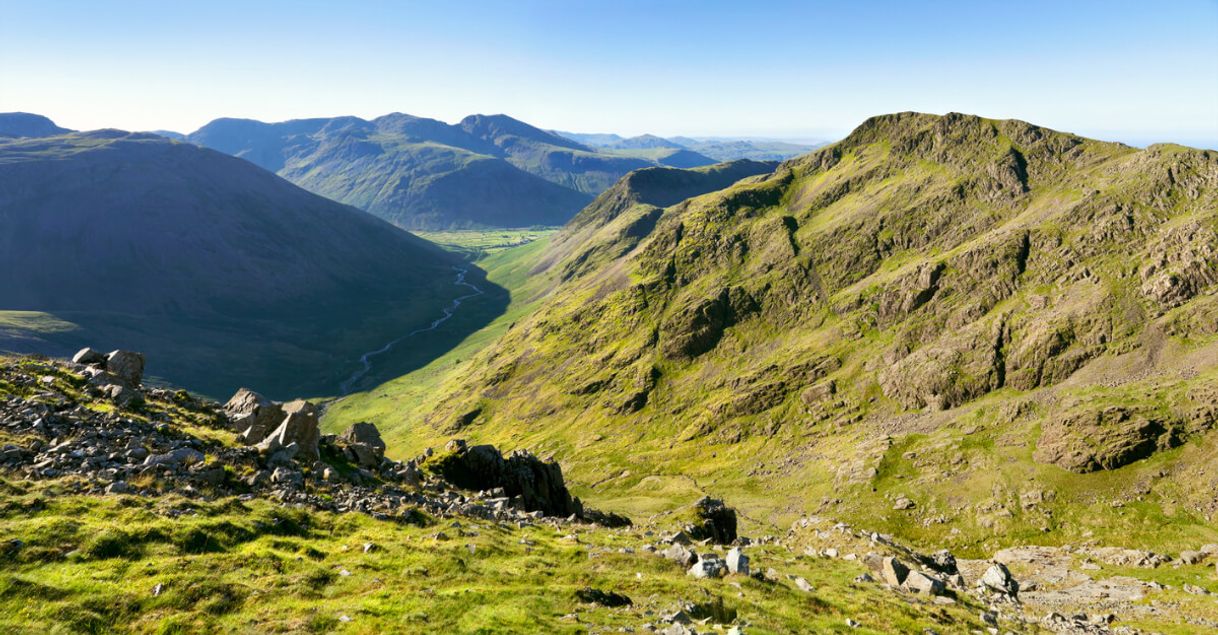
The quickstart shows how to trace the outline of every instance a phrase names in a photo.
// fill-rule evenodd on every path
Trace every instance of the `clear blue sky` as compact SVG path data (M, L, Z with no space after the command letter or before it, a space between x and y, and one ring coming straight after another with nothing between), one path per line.
M368 117L396 111L454 121L469 113L506 113L543 127L589 132L806 137L839 137L869 115L895 111L960 112L1016 118L1097 137L1135 142L1170 140L1218 148L1218 0L873 2L697 2L685 0L365 2L183 0L113 1L5 0L0 8L0 109L44 113L66 127L193 130L216 116L238 116L269 120L350 114Z

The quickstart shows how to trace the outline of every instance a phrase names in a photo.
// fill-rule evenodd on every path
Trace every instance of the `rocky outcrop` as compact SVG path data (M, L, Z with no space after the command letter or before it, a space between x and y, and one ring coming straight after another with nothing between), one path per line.
M723 290L716 296L686 305L669 317L663 329L663 348L667 356L680 359L696 357L712 349L717 345L725 330L758 309L756 302L745 290L738 286Z
M505 458L495 446L485 445L470 446L462 440L450 441L444 452L436 455L423 466L459 487L477 491L501 488L507 497L518 498L523 507L530 511L539 511L551 516L583 516L583 506L578 499L572 497L565 484L560 466L552 460L544 462L525 450L515 450Z
M692 520L684 525L682 530L694 540L708 540L716 544L730 544L737 540L737 519L735 510L725 505L722 500L705 497L695 503L691 511Z
M314 460L320 459L319 448L320 436L318 414L315 406L304 400L296 400L283 405L284 418L278 427L255 446L263 453L272 456L280 452L287 452L289 457L298 456L303 459Z
M1181 441L1168 422L1155 415L1135 409L1121 406L1102 406L1061 415L1049 419L1044 425L1033 458L1039 462L1053 464L1074 472L1083 473L1117 468L1149 456L1157 450L1172 447Z
M384 459L386 447L375 425L365 422L357 422L351 426L339 437L345 446L350 458L363 467L374 467L380 464Z
M224 411L234 430L238 431L240 440L249 445L260 443L282 422L285 414L281 405L247 388L242 388L224 405Z

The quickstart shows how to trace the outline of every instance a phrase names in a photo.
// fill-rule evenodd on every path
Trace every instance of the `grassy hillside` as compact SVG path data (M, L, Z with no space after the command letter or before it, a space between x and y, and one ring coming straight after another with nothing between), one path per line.
M243 384L257 385L272 395L333 394L341 380L355 370L360 355L405 331L432 321L460 290L452 285L461 259L366 213L313 195L247 162L154 135L103 131L0 142L0 317L0 350L69 356L83 346L136 349L151 354L150 373L210 395L225 396ZM412 368L396 366L391 377Z
M817 511L883 528L916 541L979 555L1015 543L1056 544L1090 542L1177 550L1215 539L1218 440L1214 385L1218 375L1215 286L1218 281L1218 154L1174 146L1131 147L1089 140L1016 121L904 113L870 119L842 142L783 164L776 172L642 215L632 202L612 206L595 238L576 250L541 255L541 267L570 273L538 308L427 397L427 417L377 413L404 456L456 434L507 445L540 448L557 454L587 499L637 513L657 513L707 492L724 494L754 517L783 521ZM553 268L578 253L592 254L588 266ZM332 426L348 420L338 406Z

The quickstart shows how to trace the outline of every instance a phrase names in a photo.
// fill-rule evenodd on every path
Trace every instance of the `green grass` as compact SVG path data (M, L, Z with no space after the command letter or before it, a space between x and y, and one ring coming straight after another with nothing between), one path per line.
M541 228L478 230L448 230L442 231L414 230L413 233L449 250L466 255L471 260L476 262L490 255L551 237L559 228Z
M832 632L883 633L975 628L977 607L966 604L942 607L873 585L855 585L850 581L863 570L860 564L807 558L770 545L749 550L755 567L773 567L785 574L804 576L817 590L804 594L785 579L772 583L741 577L699 582L685 575L684 568L640 549L649 539L640 531L534 526L515 528L464 519L435 521L426 526L380 521L358 514L338 515L283 508L268 502L229 499L206 503L171 497L153 500L130 497L89 498L62 494L54 484L0 483L7 493L0 514L0 544L18 538L25 544L0 561L0 630L9 633L99 632L302 632L587 633L656 623L656 613L673 608L679 601L706 602L718 599L749 623L749 633ZM610 609L579 602L573 594L585 586L624 593L635 601L632 608ZM847 629L846 617L862 622L862 629Z

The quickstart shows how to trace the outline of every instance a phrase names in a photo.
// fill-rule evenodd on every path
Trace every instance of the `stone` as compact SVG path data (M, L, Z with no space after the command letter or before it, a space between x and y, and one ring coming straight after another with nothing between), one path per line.
M145 363L144 356L140 353L122 350L116 350L109 353L106 358L105 367L108 372L116 376L130 387L137 387L141 384Z
M1180 553L1178 560L1184 565L1191 565L1200 563L1205 558L1205 554L1199 551L1184 551Z
M802 591L810 593L814 591L814 587L803 577L796 577L792 580L796 587Z
M940 573L951 575L958 573L958 569L957 562L953 554L947 550L940 550L929 556L926 564L936 571Z
M910 570L898 559L890 556L882 559L880 563L879 572L882 580L886 583L892 586L900 586L905 580Z
M688 571L687 574L695 578L716 578L723 577L727 571L727 567L723 560L716 556L711 554L704 554L699 557L698 561L694 563Z
M105 493L110 494L131 494L134 490L129 484L124 481L116 481L105 487Z
M626 595L610 591L606 591L589 587L585 587L576 591L575 595L578 600L585 603L596 604L608 607L614 607L629 606L633 604L632 600Z
M749 575L749 557L742 552L740 548L734 547L728 551L725 559L728 571L734 574L745 575Z
M682 530L695 540L710 540L716 544L729 544L737 540L737 518L735 510L725 505L722 500L705 497L695 503L693 510L695 521L685 526Z
M317 410L312 404L304 400L295 400L282 406L285 417L278 427L256 446L263 454L272 455L280 449L293 443L297 445L297 455L304 459L314 461L320 459L319 446L320 435Z
M523 450L517 450L505 457L492 445L469 446L462 440L452 440L446 447L446 453L434 456L427 461L429 467L447 481L460 488L475 491L486 491L501 487L508 498L519 497L525 509L530 512L539 511L547 516L583 518L583 507L579 500L571 495L565 484L560 466L553 460L544 461Z
M893 509L901 511L914 509L916 507L916 503L907 497L902 496L897 499L893 505Z
M692 551L682 544L676 543L668 547L661 552L664 557L684 566L691 566L697 559L697 554Z
M77 352L72 359L74 363L87 365L102 364L106 363L106 356L92 348L86 347Z
M238 431L240 440L247 445L254 445L264 440L283 420L284 413L280 405L258 393L242 387L224 405L224 412L234 430Z
M1019 587L1018 582L1013 578L1005 565L1001 563L995 563L985 571L980 581L982 585L994 591L1014 597L1018 595Z
M179 448L165 453L150 455L145 460L143 465L165 465L170 466L185 465L189 465L203 461L206 456L201 452L192 448Z
M349 444L360 444L373 448L383 458L386 447L376 426L372 423L358 422L350 426L340 437Z
M906 589L916 593L934 596L942 595L945 591L945 586L943 581L918 571L913 571L907 575L902 586Z

